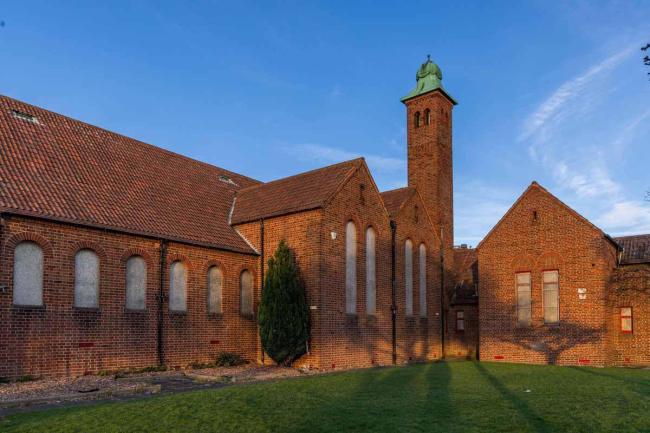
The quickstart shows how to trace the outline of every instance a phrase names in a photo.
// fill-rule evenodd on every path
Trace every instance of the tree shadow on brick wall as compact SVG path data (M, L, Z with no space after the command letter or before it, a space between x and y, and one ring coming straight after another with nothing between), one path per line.
M534 320L532 326L516 326L517 315L516 306L509 305L491 300L490 307L493 312L497 311L501 319L511 321L512 329L496 333L490 337L499 341L516 345L524 349L536 352L544 356L546 363L555 365L563 353L578 346L602 342L605 337L606 326L592 327L574 322L562 321L561 317L559 324L548 325L538 324Z
M609 280L609 286L613 294L620 296L639 294L650 296L650 264L637 264L617 268L612 274Z

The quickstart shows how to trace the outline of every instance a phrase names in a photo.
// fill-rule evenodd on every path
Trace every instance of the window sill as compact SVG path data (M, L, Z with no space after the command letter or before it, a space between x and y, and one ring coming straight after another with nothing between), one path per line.
M44 304L42 305L28 305L12 304L12 308L16 310L26 311L27 310L46 310L46 306Z
M100 312L100 308L98 307L80 307L74 306L73 309L73 311L81 312L96 313Z
M132 313L136 314L140 313L146 313L148 310L146 308L138 309L125 307L124 310L127 313Z

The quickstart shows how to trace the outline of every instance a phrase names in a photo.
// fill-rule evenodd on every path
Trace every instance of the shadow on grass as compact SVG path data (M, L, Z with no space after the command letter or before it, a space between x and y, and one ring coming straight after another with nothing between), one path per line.
M632 379L628 377L622 377L604 372L605 371L597 371L593 369L587 368L582 367L570 366L571 369L582 373L594 375L607 378L629 384L638 385L646 389L646 391L650 391L650 379L646 380L642 380Z
M514 407L530 425L534 431L541 432L551 432L555 430L523 400L513 392L506 387L501 381L492 374L479 362L475 362L474 365L480 374L495 388L496 388L503 398L511 403Z

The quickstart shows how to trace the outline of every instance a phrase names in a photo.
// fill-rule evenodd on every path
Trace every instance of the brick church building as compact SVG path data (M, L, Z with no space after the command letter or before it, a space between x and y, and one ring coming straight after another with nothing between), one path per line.
M649 364L647 253L628 255L648 238L611 239L534 183L477 249L453 247L452 111L456 101L443 89L441 69L428 59L417 72L415 89L401 100L406 105L408 172L408 187L380 192L363 158L353 160L265 183L0 95L0 377L72 375L157 365L176 367L212 361L219 352L234 352L253 362L269 362L260 346L256 318L266 263L282 239L291 247L305 284L311 317L309 352L295 364L316 369L352 368L433 360L446 356L477 356L489 360L607 364ZM547 338L564 341L560 349L547 343ZM609 285L633 289L613 293ZM631 272L621 272L624 264L635 267ZM546 304L537 308L542 291Z

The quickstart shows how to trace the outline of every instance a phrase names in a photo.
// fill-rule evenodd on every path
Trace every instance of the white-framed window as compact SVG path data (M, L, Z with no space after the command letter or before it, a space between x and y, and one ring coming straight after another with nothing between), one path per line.
M169 304L170 311L177 312L185 312L187 309L187 269L185 264L182 261L178 260L171 263L170 268Z
M633 333L633 312L632 307L620 307L620 323L621 323L620 327L622 333Z
M531 272L520 272L516 274L516 294L517 298L516 302L517 312L517 324L520 326L528 326L532 324L531 299Z
M136 255L129 258L126 263L126 308L134 310L143 310L146 306L146 292L147 270L146 262L144 258Z
M93 251L89 249L82 249L77 252L75 256L75 307L82 308L99 308L99 264L100 264L98 255Z
M221 270L218 266L211 266L208 271L207 276L208 298L208 313L215 314L222 313L222 301L223 279L223 274Z
M542 276L543 280L543 298L544 322L548 324L555 324L559 322L559 272L555 269L550 271L544 271Z
M345 253L346 263L346 280L346 313L351 314L356 314L357 286L357 240L356 227L353 221L349 221L346 225Z
M28 241L24 241L15 246L14 253L13 280L13 304L19 306L43 306L43 271L44 265L42 248L38 244Z
M411 240L407 239L405 242L404 251L404 265L405 287L405 313L408 317L413 315L413 245Z
M366 231L366 290L366 308L367 314L372 315L376 314L376 235L375 231L372 227L368 227Z
M426 246L422 242L419 247L419 313L421 317L427 317L427 257Z
M241 314L245 316L249 316L253 315L253 299L254 295L253 290L253 276L251 272L247 270L243 270L240 276L240 308Z

